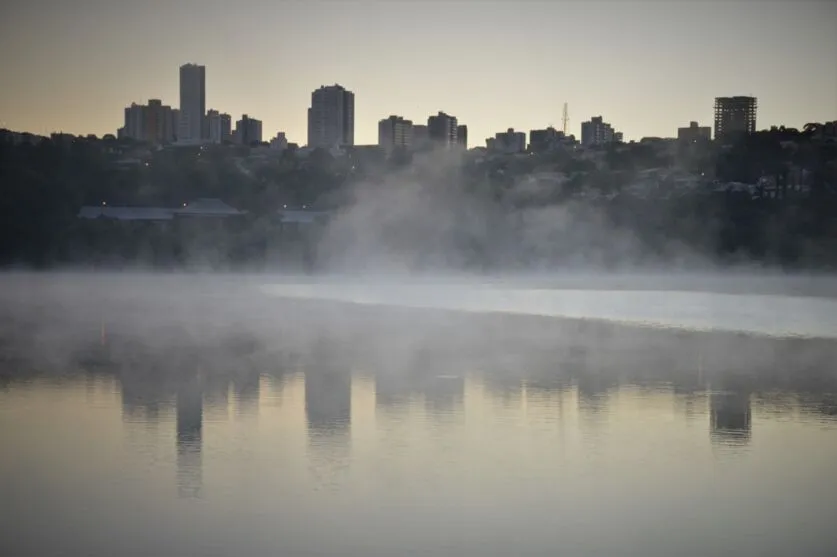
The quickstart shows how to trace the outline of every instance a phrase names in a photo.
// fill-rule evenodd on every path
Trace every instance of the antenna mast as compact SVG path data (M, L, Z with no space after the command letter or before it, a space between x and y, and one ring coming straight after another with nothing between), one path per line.
M565 136L567 135L569 118L568 113L568 106L567 102L564 102L563 107L562 124L563 128L563 132Z

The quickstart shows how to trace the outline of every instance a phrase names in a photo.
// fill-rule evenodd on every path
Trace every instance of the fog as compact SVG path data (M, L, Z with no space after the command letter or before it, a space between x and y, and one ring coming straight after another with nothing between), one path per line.
M634 280L649 284L649 276L612 276L610 285L602 278L594 285L584 276L553 277L550 288L542 278L478 281L460 276L436 277L407 281L385 277L329 276L316 279L265 274L133 273L9 273L0 277L2 357L10 361L36 361L43 368L60 369L107 344L110 357L129 367L156 353L204 351L216 366L223 362L234 368L241 357L276 358L292 353L305 357L330 344L347 358L370 358L390 369L437 351L464 361L482 354L524 349L558 354L580 346L607 359L629 347L634 354L650 347L657 355L696 361L698 352L715 359L719 365L775 366L779 358L813 358L824 363L837 354L832 339L837 338L837 300L821 295L832 283L829 278L744 276L713 278L728 289L726 294L694 289L702 284L693 275L689 289L675 290L670 276L667 291L625 288ZM760 294L741 294L757 284ZM625 363L622 354L610 363Z
M212 346L214 357L234 361L242 345L264 354L286 351L314 351L324 337L391 362L408 360L429 346L466 354L487 343L522 341L548 346L580 343L605 354L608 343L643 345L648 339L684 335L723 347L715 356L739 358L752 355L767 365L775 356L775 346L762 339L837 339L837 283L831 275L791 274L743 260L730 266L661 233L653 249L604 214L596 204L575 200L549 201L549 189L530 179L520 180L494 195L484 180L466 180L460 154L437 152L417 156L406 168L368 173L373 177L353 185L320 231L308 238L316 265L306 273L294 273L290 267L268 265L257 273L151 271L10 273L0 276L4 317L4 350L58 365L101 336L131 340L131 350L157 351L186 346ZM191 253L194 261L218 258L204 253ZM715 232L707 223L707 238ZM677 350L676 341L664 350Z
M718 230L708 221L691 233L692 248L659 230L651 245L639 239L631 227L615 224L594 200L561 195L567 179L554 176L543 182L534 176L509 177L509 185L493 185L488 177L469 176L461 154L442 151L417 154L410 165L400 170L382 169L369 172L372 177L352 184L316 244L316 261L321 272L398 276L461 273L488 275L547 274L585 271L599 273L746 270L762 267L740 255L721 262L709 252ZM664 209L643 209L655 213Z

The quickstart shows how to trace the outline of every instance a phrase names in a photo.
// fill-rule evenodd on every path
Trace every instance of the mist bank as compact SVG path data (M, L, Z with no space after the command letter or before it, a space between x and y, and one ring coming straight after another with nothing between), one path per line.
M692 301L692 314L680 312L684 297L661 292L657 298L637 296L636 291L604 292L502 290L495 285L476 286L441 284L418 286L388 283L330 285L318 291L294 298L291 291L300 285L268 283L258 276L92 274L17 274L0 276L0 360L43 370L67 370L81 366L116 365L128 372L144 370L142 362L158 362L164 369L177 368L179 361L192 370L198 361L224 372L252 365L293 365L294 359L325 353L342 365L348 361L365 362L396 374L404 365L432 366L437 356L459 361L465 367L484 361L512 373L516 359L543 353L545 366L583 351L589 364L611 360L611 366L623 366L628 353L634 358L657 357L670 360L672 370L699 365L725 372L744 369L759 373L771 368L782 374L803 373L814 364L832 374L837 342L827 334L805 337L803 328L779 337L736 325L733 319L756 313L756 326L788 327L799 320L833 331L835 311L828 311L834 300L732 296L685 298ZM669 309L679 322L650 326L647 313ZM717 320L713 327L701 327L687 321L697 312L699 317Z
M402 274L466 272L480 274L566 270L642 270L760 268L833 269L837 263L837 147L829 138L777 129L751 136L732 146L709 143L661 149L649 144L623 144L506 156L440 151L397 153L388 158L373 149L357 148L338 157L317 150L303 158L287 153L269 156L248 147L154 148L105 140L53 138L34 145L1 142L4 196L0 212L0 264L47 268L61 267L232 270L241 269L312 273L361 272ZM173 215L172 211L199 198L220 199L240 211L230 215ZM82 207L121 207L131 218L78 218ZM161 208L168 218L139 217L137 209ZM321 215L289 222L288 210Z

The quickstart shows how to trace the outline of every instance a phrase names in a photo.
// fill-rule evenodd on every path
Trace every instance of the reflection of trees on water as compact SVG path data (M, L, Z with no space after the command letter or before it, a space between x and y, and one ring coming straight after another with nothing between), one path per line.
M123 420L151 423L159 423L161 407L169 400L173 387L167 384L166 376L156 373L143 374L138 373L126 373L121 376L121 391Z
M811 417L828 422L837 422L837 388L829 392L802 392L797 395L796 402L800 412L807 417Z
M467 361L463 364L461 354L433 350L433 345L423 342L408 348L401 347L394 351L385 352L383 358L381 354L365 365L371 365L375 378L375 407L382 410L400 412L405 410L413 401L422 400L429 414L437 416L451 414L459 410L464 403L465 380L463 370L467 365Z
M827 394L820 403L818 409L820 414L830 419L837 420L837 395L833 394Z

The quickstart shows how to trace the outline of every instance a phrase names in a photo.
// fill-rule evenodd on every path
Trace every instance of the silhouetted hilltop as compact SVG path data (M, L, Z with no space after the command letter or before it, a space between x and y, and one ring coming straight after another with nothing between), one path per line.
M359 266L367 256L403 256L406 268L441 266L475 269L552 267L582 262L603 266L681 263L686 259L720 262L751 261L797 267L833 267L837 232L837 133L834 122L808 125L802 130L775 128L746 136L731 144L647 138L640 141L583 148L573 145L545 152L505 155L475 148L465 153L395 151L388 156L374 145L331 151L321 149L273 148L266 144L159 147L106 136L102 139L55 134L48 138L0 130L0 155L3 193L0 211L0 263L7 265L133 265L174 267L192 264L210 268L257 267L327 269L337 253L350 254Z

